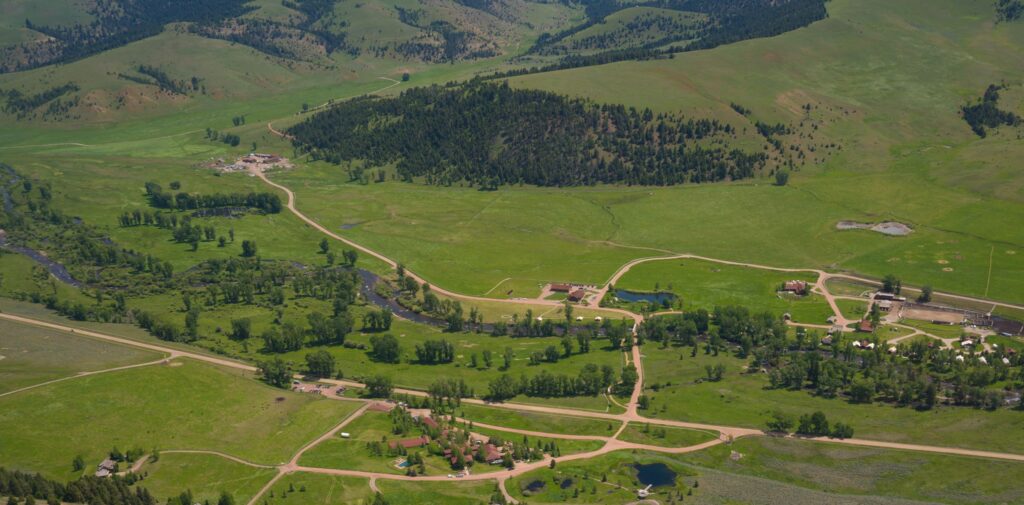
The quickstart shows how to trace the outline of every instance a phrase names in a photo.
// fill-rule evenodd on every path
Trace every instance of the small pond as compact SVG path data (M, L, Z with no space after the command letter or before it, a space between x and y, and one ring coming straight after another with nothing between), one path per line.
M637 292L621 289L617 289L615 293L616 297L626 302L649 302L661 305L666 303L670 304L675 301L676 297L672 292Z
M540 491L544 489L546 485L546 482L539 480L534 480L526 486L525 490L531 493L535 493Z
M566 489L572 486L574 482L572 478L567 478L560 483L560 488L562 489Z
M634 464L633 466L637 471L639 481L644 485L650 485L655 487L666 486L671 486L675 484L677 474L663 463L653 463L651 464Z

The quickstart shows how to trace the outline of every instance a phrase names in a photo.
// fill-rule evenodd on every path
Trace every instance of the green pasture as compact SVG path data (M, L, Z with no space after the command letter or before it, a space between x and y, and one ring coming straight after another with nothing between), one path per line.
M62 300L85 302L90 300L77 289L63 283L52 277L46 269L29 257L4 250L0 255L0 295L7 297L12 297L35 294L46 295L55 294Z
M131 449L194 449L219 451L259 463L276 464L288 460L302 445L325 432L358 407L356 403L335 401L284 391L260 384L244 374L186 360L175 360L168 365L158 365L92 376L38 388L30 392L0 399L0 457L8 467L36 471L63 480L72 479L71 460L81 454L89 467L99 462L115 446L124 451Z
M879 287L858 282L840 278L831 278L825 281L825 286L832 295L837 296L845 296L860 297L867 292L875 292Z
M604 441L592 440L576 440L546 437L527 436L530 447L536 447L538 443L542 445L553 443L558 447L560 455L565 456L578 453L591 452L599 449L604 445ZM482 435L486 437L495 437L505 441L510 441L519 444L523 443L524 439L524 435L504 431L474 426L471 431L476 434ZM480 467L486 465L478 463L474 468L474 473L480 473ZM503 468L495 464L493 468Z
M861 496L866 500L877 497L924 501L931 503L969 503L986 504L1013 503L1024 499L1024 492L1017 483L1024 469L1021 463L967 457L848 446L769 437L742 438L729 446L721 445L698 452L679 456L679 460L701 467L720 471L739 476L753 477L836 495ZM706 492L708 487L701 483L701 491ZM734 452L740 454L739 458L729 457Z
M652 425L648 423L630 422L618 438L625 441L648 445L652 445L668 447L688 447L713 440L718 437L718 433L700 430Z
M373 498L373 493L366 479L352 477L318 474L301 472L288 474L283 477L270 488L260 499L260 503L264 503L276 505L333 505L337 504L356 505L371 505Z
M839 308L845 318L856 320L863 319L867 313L868 309L868 302L864 300L855 300L839 298L835 300L836 304Z
M617 421L514 410L468 403L464 403L455 410L458 417L471 421L497 426L557 434L612 436L622 423Z
M900 324L915 328L940 338L958 338L965 334L964 327L960 325L954 325L938 324L930 322L907 319L901 319Z
M830 399L813 396L810 392L769 389L766 374L744 372L747 362L723 353L718 356L706 355L701 351L694 357L690 357L690 348L673 348L662 350L647 346L644 353L646 394L651 397L651 407L642 414L651 417L764 429L771 412L778 410L796 417L819 410L825 412L831 422L843 422L854 427L856 437L876 440L992 450L994 440L1000 440L1000 449L1011 453L1024 451L1024 445L1013 434L1024 427L1024 422L1016 411L1003 408L991 411L959 407L939 406L929 411L920 411L883 404L852 404L843 399ZM721 382L695 382L706 377L705 365L726 365L726 371Z
M818 276L809 272L783 272L735 266L692 259L675 259L641 263L634 266L617 281L615 288L637 291L670 291L682 299L683 309L690 310L701 308L712 310L715 306L742 305L753 311L768 311L780 317L783 313L790 313L794 321L819 324L824 324L833 313L824 298L817 295L798 296L778 293L780 286L788 280L803 280L812 286Z
M105 342L87 337L4 320L0 320L0 373L0 393L63 377L73 376L79 373L107 369L158 360L164 354Z
M225 491L234 498L236 503L247 503L276 473L274 469L258 468L231 461L218 455L162 452L157 462L146 462L141 471L147 475L137 486L146 488L155 497L161 501L171 497L176 497L186 490L190 491L197 502L209 501L214 504Z
M496 489L496 484L492 481L478 481L460 482L456 480L443 482L416 482L385 480L378 480L377 484L388 503L395 505L419 505L425 503L432 503L458 505L476 505L487 502Z

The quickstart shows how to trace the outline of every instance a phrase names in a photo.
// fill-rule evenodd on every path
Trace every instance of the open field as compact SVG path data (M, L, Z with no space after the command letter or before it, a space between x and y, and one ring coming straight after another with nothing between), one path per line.
M474 505L486 502L496 488L494 483L489 481L479 482L416 482L378 481L378 486L390 504L401 505L419 505L425 503L440 503L456 505Z
M585 418L528 412L518 412L505 409L489 407L465 403L455 410L459 417L486 424L518 429L561 434L611 436L620 427L620 422Z
M644 262L634 266L620 278L615 287L635 291L669 291L681 298L684 310L703 308L711 311L715 306L742 305L754 312L767 311L778 317L789 312L794 321L818 324L824 324L833 313L824 298L813 294L802 297L777 293L781 285L788 280L803 280L813 285L817 276L813 273L802 272L798 273L780 272L719 264L705 261L687 259Z
M201 502L208 500L212 503L219 499L222 492L226 492L233 496L236 503L245 503L261 489L275 474L275 470L252 467L228 460L220 456L207 454L162 453L157 462L144 464L142 471L148 474L138 485L147 489L160 500L179 495L183 491L190 490L195 500Z
M837 299L836 303L845 318L852 320L856 320L864 318L868 310L868 301L841 299Z
M716 439L719 433L680 428L653 426L638 422L630 422L626 428L618 438L622 440L643 444L670 447L685 447L699 444Z
M730 446L720 446L678 457L681 461L734 474L756 477L809 489L844 495L882 496L939 503L1013 503L1024 499L1024 492L1018 484L1024 465L1012 462L1001 462L961 457L843 446L764 437L738 440ZM743 455L737 460L730 458L731 450ZM706 492L706 487L702 482L701 491Z
M532 448L539 444L546 445L553 442L558 448L560 456L565 456L572 454L594 451L600 449L604 445L604 441L592 440L574 440L545 437L528 436L529 444ZM504 431L478 427L474 426L471 432L488 437L495 437L505 441L511 441L517 443L522 443L524 439L524 435ZM474 473L481 473L480 468L488 465L478 464L474 466ZM503 467L495 465L495 469L503 469Z
M328 400L279 390L258 383L239 373L185 360L175 360L169 365L159 365L93 376L39 388L30 393L0 399L0 457L8 467L35 471L63 479L71 478L71 460L80 453L90 467L98 462L115 445L123 451L134 448L187 449L216 450L256 462L274 464L287 460L302 444L326 431L358 407L357 403Z
M0 321L0 373L0 393L63 377L68 377L83 372L95 371L158 360L163 354L108 343L83 337L8 321Z
M993 448L993 440L998 440L1001 448L1008 451L1024 451L1024 445L1013 434L1024 427L1024 422L1018 412L1004 408L988 411L969 408L940 406L924 412L882 404L853 404L841 399L829 399L813 396L810 392L768 389L768 378L763 374L742 372L746 362L723 353L716 357L699 352L696 357L689 357L690 347L661 350L646 346L644 353L646 392L651 398L651 408L644 414L651 417L749 427L763 429L771 411L780 410L796 417L818 410L825 411L832 422L840 421L853 426L857 437L878 440L982 449ZM727 369L721 382L694 382L705 375L704 364L724 364ZM655 383L661 384L659 392L648 389Z
M373 494L369 487L367 479L306 473L292 473L284 476L265 494L260 498L269 504L280 505L332 505L340 503L347 504L368 504L372 502Z

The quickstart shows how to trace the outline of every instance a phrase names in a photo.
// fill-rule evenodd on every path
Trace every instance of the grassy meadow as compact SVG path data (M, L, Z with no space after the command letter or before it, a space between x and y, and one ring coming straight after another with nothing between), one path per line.
M987 504L1014 503L1024 499L1024 493L1018 484L1024 464L963 457L845 446L765 437L739 439L729 446L717 446L707 450L680 456L679 460L702 467L742 476L754 477L832 494L870 497L881 496L938 503L964 503ZM737 459L729 457L734 451L742 456ZM702 483L702 492L708 487Z
M267 504L282 505L332 505L336 504L369 505L374 498L367 479L306 473L292 473L285 476L275 483L268 492L261 497Z
M164 354L105 342L85 337L4 320L0 320L0 374L0 393L84 372L101 370L158 360Z
M159 500L175 497L184 491L189 490L197 502L209 501L214 504L220 497L221 493L226 492L234 498L236 503L247 503L276 473L274 469L256 468L231 461L217 455L162 452L157 462L147 462L142 469L147 475L137 486L146 488L155 497Z
M652 426L646 423L630 422L618 438L625 441L648 445L671 447L685 447L699 444L718 438L718 433L706 431L672 427Z
M335 401L278 390L259 383L240 373L186 360L174 360L168 365L158 365L92 376L42 387L27 394L0 398L0 457L9 468L35 471L63 480L75 478L70 464L75 455L82 455L89 468L98 463L115 446L124 451L137 448L148 452L153 449L193 449L216 450L259 463L276 464L289 459L303 444L325 432L357 408L358 403Z
M491 407L475 404L463 403L456 411L457 416L464 419L485 424L512 428L558 434L592 435L601 436L612 436L622 423L615 421L609 421L598 419L520 411Z

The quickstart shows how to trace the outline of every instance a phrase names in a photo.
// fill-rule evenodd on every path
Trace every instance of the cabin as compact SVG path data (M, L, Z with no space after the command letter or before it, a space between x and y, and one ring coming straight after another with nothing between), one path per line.
M884 300L876 302L877 309L882 312L890 312L893 307L893 302L890 300Z
M858 332L870 333L874 331L874 325L869 319L864 319L859 322L856 328Z
M583 300L587 293L582 289L578 288L568 293L568 300L574 302L578 302Z
M549 288L553 292L557 292L568 293L572 288L569 284L561 283L552 283Z

